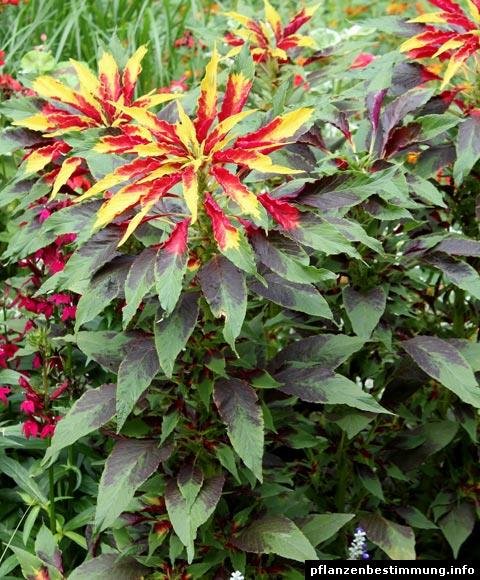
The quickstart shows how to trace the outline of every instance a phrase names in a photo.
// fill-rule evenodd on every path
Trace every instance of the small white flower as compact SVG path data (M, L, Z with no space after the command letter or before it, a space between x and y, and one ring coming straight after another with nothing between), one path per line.
M244 578L243 574L239 571L236 571L231 574L230 580L244 580Z
M364 387L366 391L368 391L372 390L374 386L374 382L372 378L367 378L364 383Z

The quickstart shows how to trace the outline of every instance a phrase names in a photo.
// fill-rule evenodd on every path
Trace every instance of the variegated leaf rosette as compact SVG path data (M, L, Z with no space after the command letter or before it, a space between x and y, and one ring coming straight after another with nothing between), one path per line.
M42 138L28 147L22 168L26 175L38 174L53 162L56 166L53 176L53 187L51 198L55 197L62 187L81 169L83 161L81 155L75 155L72 147L65 141L64 137L73 133L95 128L112 130L132 120L122 110L123 106L146 110L176 98L173 94L153 92L135 99L135 91L141 68L141 63L147 51L146 46L141 46L127 61L122 71L111 54L105 51L98 62L98 75L94 74L84 63L69 59L77 80L77 89L72 88L52 76L44 75L35 80L32 87L42 103L37 113L15 121L11 124L42 134Z
M480 0L465 0L466 10L459 4L451 0L428 0L438 11L428 12L408 21L425 25L424 30L402 44L400 50L407 53L412 59L433 59L438 58L442 61L448 60L442 83L442 89L448 85L452 79L466 63L468 59L480 50Z
M200 287L214 316L225 318L224 337L233 348L241 330L247 303L247 290L290 310L331 319L331 310L314 284L329 278L330 272L310 266L311 250L360 257L351 243L365 236L345 220L326 220L290 192L288 199L278 186L303 171L286 166L279 151L307 130L313 113L311 108L301 108L267 120L262 112L245 109L254 80L235 68L227 75L223 94L218 90L221 58L215 48L202 80L196 105L190 108L178 99L157 115L147 109L173 96L156 93L135 99L132 87L138 77L142 48L128 62L122 75L109 55L100 59L98 79L81 64L74 64L80 83L77 91L44 76L35 83L47 102L39 113L17 123L41 131L48 144L32 151L20 168L22 172L34 154L37 173L57 163L52 195L65 194L72 203L41 225L42 231L76 231L80 246L64 270L47 282L45 289L65 288L82 293L76 321L77 329L90 320L115 298L125 298L122 323L129 325L146 297L158 298L164 316L172 315L183 292ZM81 194L71 195L72 159L89 168L93 184ZM60 165L50 154L51 147L59 148ZM94 142L88 141L93 130Z
M298 33L299 29L303 27L312 17L321 4L317 4L303 8L284 26L277 10L270 4L269 0L264 0L264 20L255 20L237 12L226 12L225 16L240 24L238 28L225 34L225 40L232 48L227 56L237 55L244 44L248 44L253 58L255 62L264 62L271 59L281 63L288 62L290 58L288 53L294 49L308 48L316 49L317 45L311 37Z

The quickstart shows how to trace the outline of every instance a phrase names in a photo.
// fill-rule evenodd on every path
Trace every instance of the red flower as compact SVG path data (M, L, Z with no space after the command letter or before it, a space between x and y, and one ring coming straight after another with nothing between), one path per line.
M65 322L71 319L71 320L75 320L76 314L76 306L65 306L62 312L61 316L61 320Z
M12 390L8 387L3 386L1 387L0 388L0 403L1 401L4 405L8 405L8 401L7 396L11 391Z
M361 53L357 55L350 67L350 69L361 69L367 67L375 58L375 56L369 53Z
M52 295L47 299L51 302L58 306L59 305L63 305L70 304L71 300L71 298L68 294L62 293L57 293Z
M53 436L55 429L55 424L49 423L51 424L46 424L42 429L40 433L40 438L44 439L46 438L50 438Z
M34 401L29 399L27 399L22 402L20 406L20 410L24 413L28 415L30 415L34 414L36 409Z
M27 439L31 437L37 437L39 432L39 425L35 420L31 419L29 419L23 423L22 429L24 434Z
M0 345L0 368L7 368L7 361L12 358L19 349L19 347L11 343L5 343Z
M3 66L5 63L4 59L5 55L5 52L2 50L0 50L0 66Z

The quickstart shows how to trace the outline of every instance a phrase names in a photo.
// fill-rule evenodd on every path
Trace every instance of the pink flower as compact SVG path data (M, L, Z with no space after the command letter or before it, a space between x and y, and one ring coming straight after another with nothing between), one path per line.
M70 304L71 300L71 298L68 294L62 293L58 293L51 295L48 299L49 302L53 302L55 305Z
M35 353L32 360L32 365L34 369L37 369L41 367L42 365L42 358L40 354L39 353Z
M37 437L39 432L39 427L38 423L34 420L33 419L29 419L23 423L22 429L24 434L26 438L35 437Z
M42 223L51 216L51 212L49 209L45 208L43 208L38 215L38 220L39 218L40 223Z
M28 415L30 415L34 414L35 410L35 403L31 400L27 399L25 400L24 400L20 406L20 410L24 413Z
M19 385L24 389L28 391L29 390L31 390L31 387L27 379L23 376L22 375L19 379Z
M19 347L11 343L5 343L0 345L0 368L7 368L7 360L11 359L19 349Z
M0 388L0 403L1 401L4 405L8 405L8 401L7 396L11 391L10 387L2 386Z
M52 393L50 396L50 400L54 400L56 399L68 388L69 384L68 380L66 380L58 386Z
M55 424L46 424L42 429L40 433L40 437L43 439L52 437L54 433L55 429Z
M360 53L354 60L350 67L350 69L359 69L364 68L370 64L375 58L375 56L369 53Z
M65 306L62 312L61 316L61 320L65 322L71 319L75 321L76 313L76 306Z

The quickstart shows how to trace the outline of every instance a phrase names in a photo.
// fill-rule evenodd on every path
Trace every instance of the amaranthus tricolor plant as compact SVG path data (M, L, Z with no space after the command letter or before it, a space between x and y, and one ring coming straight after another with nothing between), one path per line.
M354 27L320 48L313 39L329 38L322 6L301 7L293 16L265 1L263 21L229 10L218 21L236 20L240 26L207 45L183 29L172 44L204 55L202 70L182 70L141 97L139 87L153 86L141 71L155 47L123 47L115 39L90 67L78 58L65 61L46 74L21 76L23 96L9 98L0 110L9 123L0 141L6 159L0 203L7 215L1 239L5 268L0 337L0 398L6 453L0 454L0 468L6 479L17 480L16 509L2 508L6 527L21 529L22 538L7 545L6 575L19 566L26 578L90 578L107 573L136 579L301 578L305 559L408 559L471 555L470 536L477 523L478 492L476 465L467 459L475 449L480 404L478 331L480 290L478 224L476 218L479 125L475 99L463 98L455 81L476 57L477 2L468 2L469 16L454 2L430 0L441 11L390 25L410 40L376 34ZM434 64L449 60L445 73Z

